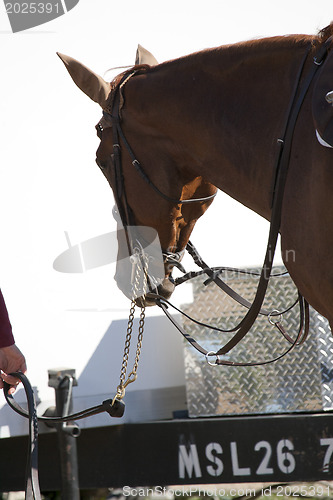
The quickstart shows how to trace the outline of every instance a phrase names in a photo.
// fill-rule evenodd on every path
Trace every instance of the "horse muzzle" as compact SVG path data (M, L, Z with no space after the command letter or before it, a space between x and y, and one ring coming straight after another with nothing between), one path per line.
M167 300L170 298L175 288L174 282L168 278L164 278L162 282L154 287L155 286L149 286L148 290L143 293L141 288L135 295L129 286L124 286L124 280L120 278L118 273L116 273L115 278L118 287L127 298L134 300L137 306L142 307L143 305L147 307L156 305L158 296L166 299Z
M184 250L176 253L162 251L161 258L148 258L149 265L146 271L146 280L143 279L144 271L140 267L140 272L136 276L136 269L132 255L129 259L123 259L118 261L116 272L114 277L118 287L131 301L133 298L138 306L152 306L157 304L158 296L167 300L170 298L175 288L175 284L171 276L172 268L176 267L182 271L185 272L180 262L184 254Z
M155 278L153 274L148 274L147 279L143 284L142 275L141 275L139 280L134 284L133 278L126 268L117 268L114 278L118 287L127 298L134 301L139 306L143 306L143 297L145 306L151 306L156 305L157 295L168 300L171 296L175 288L175 284L172 279L173 278L165 277Z
M168 300L171 296L175 288L174 282L169 278L165 278L161 284L157 286L156 291L152 291L147 293L145 297L144 305L148 307L153 306L157 304L158 296ZM142 304L142 299L141 297L136 300L136 305L141 306Z

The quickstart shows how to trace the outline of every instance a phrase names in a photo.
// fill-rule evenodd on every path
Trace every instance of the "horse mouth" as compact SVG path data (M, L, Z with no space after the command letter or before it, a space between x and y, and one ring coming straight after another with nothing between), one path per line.
M135 301L138 306L141 307L144 305L146 307L150 307L156 305L160 299L164 299L169 300L175 288L175 284L169 278L165 278L162 283L158 286L156 290L148 292L144 299L144 303L142 297L138 297Z
M131 300L134 298L136 305L140 307L148 307L157 305L158 300L164 299L168 300L174 291L175 287L174 281L168 277L160 278L157 280L148 279L148 291L146 288L146 293L143 293L144 287L141 280L133 298L133 289L130 278L130 275L122 269L119 269L114 276L118 287L127 298Z

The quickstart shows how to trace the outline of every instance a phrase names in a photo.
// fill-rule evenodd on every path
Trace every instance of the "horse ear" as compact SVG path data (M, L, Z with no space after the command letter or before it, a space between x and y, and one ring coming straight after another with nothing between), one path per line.
M104 79L76 60L64 54L57 53L57 54L63 62L70 75L77 86L89 97L103 108L104 108L111 89L109 84Z
M137 49L136 56L135 65L142 64L147 64L151 66L154 66L158 64L158 62L154 56L147 50L144 48L139 44Z

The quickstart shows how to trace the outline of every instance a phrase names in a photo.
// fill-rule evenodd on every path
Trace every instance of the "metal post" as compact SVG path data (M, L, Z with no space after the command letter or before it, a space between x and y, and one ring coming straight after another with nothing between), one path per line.
M61 496L62 500L80 500L80 496L78 476L78 465L76 439L80 434L80 430L77 424L67 424L55 424L58 437L58 446L60 459L61 473ZM56 416L65 416L72 412L72 387L77 385L77 381L75 377L75 369L61 369L55 370L48 370L49 379L48 386L55 388L55 395L56 405L55 412Z

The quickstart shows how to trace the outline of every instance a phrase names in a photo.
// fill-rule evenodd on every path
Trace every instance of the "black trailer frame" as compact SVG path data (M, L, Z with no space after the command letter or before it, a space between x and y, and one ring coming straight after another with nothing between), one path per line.
M77 441L80 489L92 489L106 487L123 487L181 485L266 482L283 482L333 480L333 415L327 413L311 414L205 418L195 419L188 418L133 424L123 424L83 429ZM19 491L24 489L25 466L27 445L27 436L0 439L0 491ZM39 468L41 491L61 490L61 479L56 432L50 431L39 436Z

